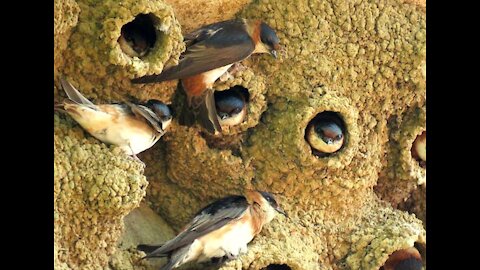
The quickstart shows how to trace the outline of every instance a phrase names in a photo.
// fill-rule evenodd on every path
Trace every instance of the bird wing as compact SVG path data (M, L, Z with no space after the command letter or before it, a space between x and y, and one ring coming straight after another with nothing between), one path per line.
M133 79L131 83L150 83L183 78L195 75L240 61L248 57L255 50L255 45L252 39L247 32L243 21L238 20L233 22L223 22L208 26L187 35L187 42L192 44L183 55L178 65L170 67L158 75L151 75Z
M213 23L202 27L189 33L184 36L184 40L189 48L196 43L200 42L207 39L215 34L215 32L222 28L233 29L231 28L242 27L244 21L240 19L233 19L235 20L230 20Z
M161 257L179 248L191 243L198 238L222 227L231 221L240 218L246 212L248 205L246 198L242 196L229 196L213 203L204 208L196 215L191 223L187 225L187 228L180 233L173 239L169 241L151 253L146 256L146 258L155 257Z
M140 105L134 104L125 100L125 103L136 116L146 119L149 124L158 132L163 134L165 132L164 131L159 123L161 123L161 119L153 112L148 108L142 105Z
M214 93L214 89L208 89L202 93L202 96L198 97L193 96L191 100L193 110L198 110L198 120L204 128L208 130L212 134L216 132L222 133L222 129L219 121L217 116L217 112L215 104Z
M60 78L61 84L65 92L70 100L80 105L84 105L92 109L97 110L98 110L97 106L90 101L86 98L69 82L64 78L62 78L64 77Z

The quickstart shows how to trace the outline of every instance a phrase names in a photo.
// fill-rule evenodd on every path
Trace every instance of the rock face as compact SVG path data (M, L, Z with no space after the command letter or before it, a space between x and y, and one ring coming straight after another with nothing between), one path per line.
M293 1L281 0L239 1L89 1L84 1L55 3L55 68L57 73L66 76L89 98L97 102L119 101L117 92L142 100L157 98L173 106L176 115L166 135L152 148L138 155L146 164L144 172L138 163L85 134L69 117L55 114L55 267L59 269L156 269L149 263L134 264L141 254L132 248L139 239L122 246L139 229L123 230L123 218L139 205L142 199L177 232L201 207L222 196L242 193L246 187L273 192L291 218L279 217L265 227L260 235L250 243L248 253L224 265L220 269L379 269L394 251L416 246L425 257L425 201L426 167L412 156L412 143L425 130L426 114L426 19L424 2L395 0L369 1ZM238 11L238 17L262 19L276 30L284 49L279 61L265 55L256 55L242 63L246 68L227 81L215 84L215 90L222 91L238 85L247 89L249 98L247 119L241 124L226 129L222 138L210 136L196 126L179 125L185 96L181 90L176 91L177 81L153 85L131 85L129 79L147 74L159 73L167 65L176 63L184 48L181 35L202 24L230 18ZM332 112L345 126L345 143L339 151L324 157L315 155L305 138L305 129L317 114ZM118 44L122 26L135 19L141 13L152 14L158 40L145 57L129 57ZM57 44L57 35L68 45ZM172 237L172 230L158 239ZM64 95L55 89L56 100ZM138 219L149 214L139 214Z

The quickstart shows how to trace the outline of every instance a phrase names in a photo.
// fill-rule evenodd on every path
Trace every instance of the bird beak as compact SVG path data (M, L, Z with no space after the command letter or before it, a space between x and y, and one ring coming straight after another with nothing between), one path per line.
M275 59L278 59L277 51L275 50L271 50L270 53Z
M168 127L170 124L173 117L171 116L167 119L169 120L163 121L162 120L161 125L164 132Z
M278 206L278 207L274 209L279 213L283 215L287 218L288 218L288 216L286 212Z

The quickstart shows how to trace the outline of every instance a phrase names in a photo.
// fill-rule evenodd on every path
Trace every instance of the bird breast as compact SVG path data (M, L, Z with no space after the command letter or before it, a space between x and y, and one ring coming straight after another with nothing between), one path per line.
M123 111L118 106L112 105L99 105L99 111L88 108L90 107L74 104L70 104L64 108L86 131L99 140L105 143L119 146L128 154L137 154L151 147L160 137L158 133L150 127L146 121L142 121L135 117Z
M204 261L214 257L222 257L226 255L225 251L229 252L231 255L236 256L247 251L247 244L254 238L254 231L251 223L248 218L243 218L228 224L221 228L198 239L202 243L203 249L202 253L198 261ZM249 216L249 213L243 216Z
M207 86L207 88L211 88L216 80L221 77L224 73L228 71L228 70L233 64L232 62L232 64L214 69L203 73L203 75L204 81Z
M211 89L216 80L222 76L233 64L221 67L208 71L189 77L182 79L182 84L184 88L189 96L201 96L206 89Z
M246 114L246 107L244 107L238 114L234 114L229 117L225 119L222 119L219 117L218 116L219 122L222 126L234 126L239 124L243 122L245 118Z

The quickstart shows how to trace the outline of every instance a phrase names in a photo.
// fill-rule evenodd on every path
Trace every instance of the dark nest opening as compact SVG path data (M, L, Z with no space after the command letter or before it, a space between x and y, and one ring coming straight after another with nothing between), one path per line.
M132 57L145 57L154 46L157 40L157 32L154 26L154 14L138 14L134 20L122 26L121 31L121 35L118 40L119 45L124 53Z

